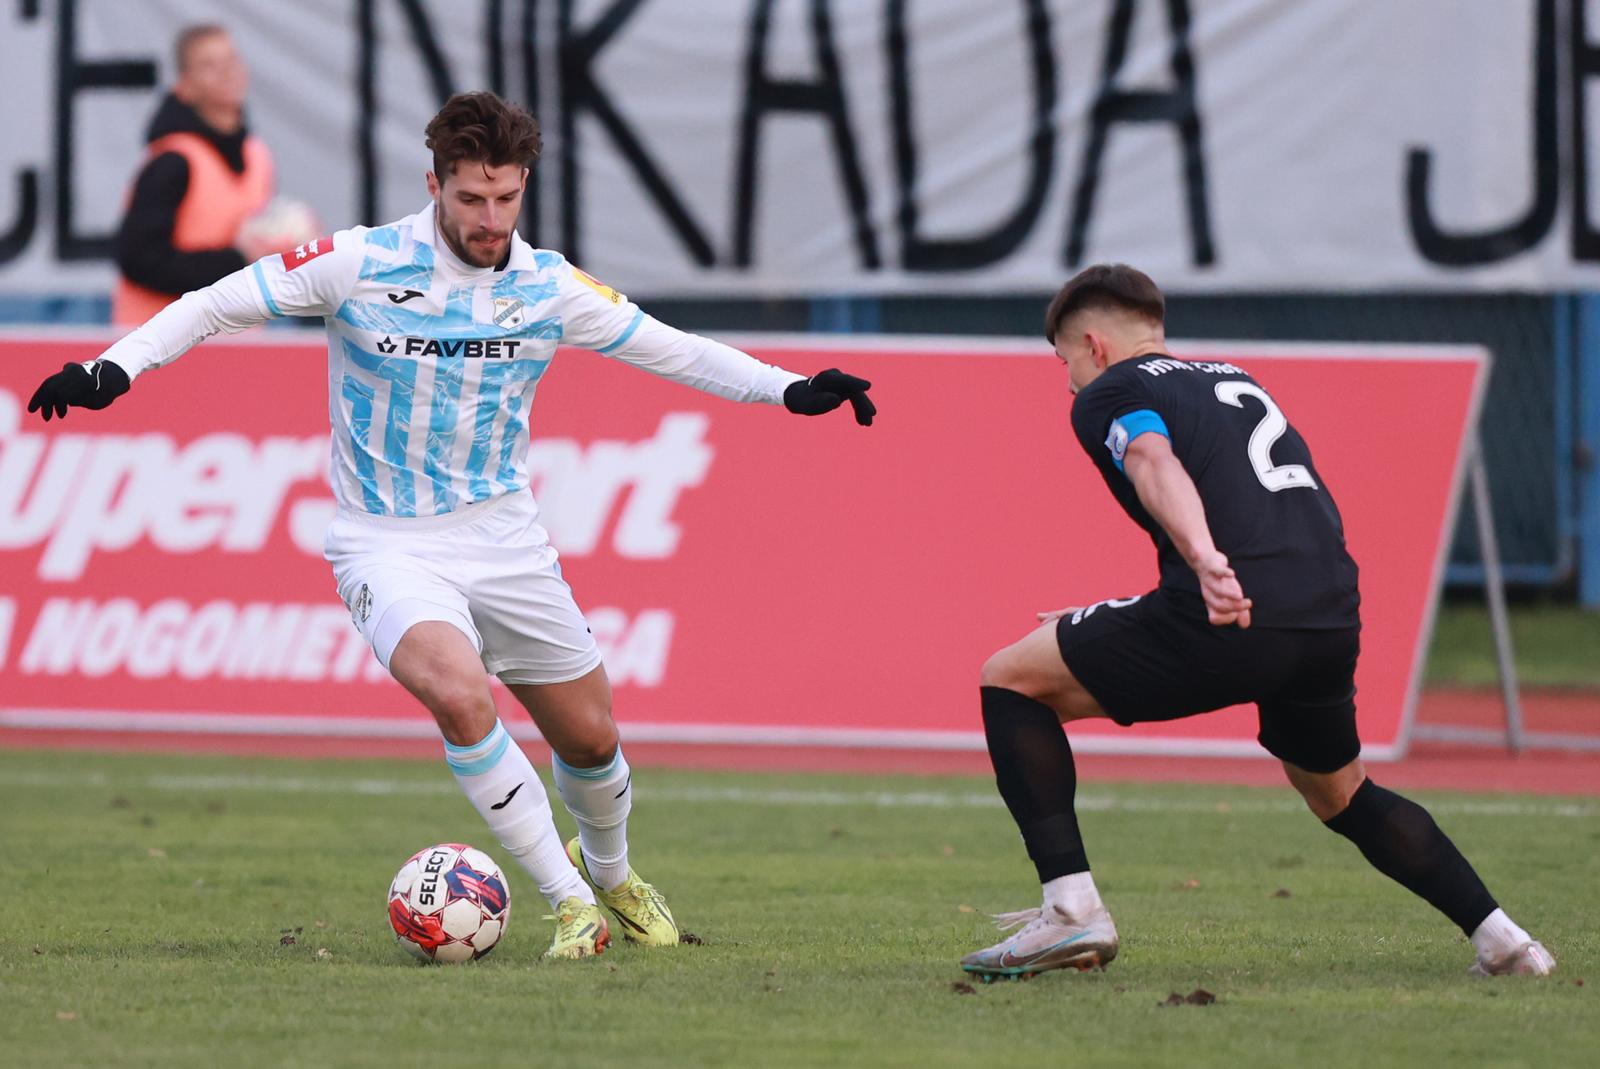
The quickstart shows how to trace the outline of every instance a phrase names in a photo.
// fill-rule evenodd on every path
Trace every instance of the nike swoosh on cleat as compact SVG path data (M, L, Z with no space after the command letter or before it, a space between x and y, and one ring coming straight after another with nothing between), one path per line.
M1008 950L1001 953L1000 964L1006 966L1025 965L1057 949L1071 944L1088 937L1090 932L1086 930L1029 955L1025 958L1015 956Z
M506 807L512 800L524 784L519 782L507 795L503 800L498 803L491 804L490 808L497 811Z
M646 928L619 911L613 909L611 912L624 924L642 933L646 932Z

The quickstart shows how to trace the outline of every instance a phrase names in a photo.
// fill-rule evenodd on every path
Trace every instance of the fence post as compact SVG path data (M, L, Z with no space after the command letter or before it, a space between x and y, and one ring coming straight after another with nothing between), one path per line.
M1488 605L1506 721L1505 739L1508 750L1514 754L1520 753L1524 745L1524 726L1499 550L1495 533L1487 473L1479 434L1475 429L1470 447L1472 452L1468 472L1484 574L1484 586Z

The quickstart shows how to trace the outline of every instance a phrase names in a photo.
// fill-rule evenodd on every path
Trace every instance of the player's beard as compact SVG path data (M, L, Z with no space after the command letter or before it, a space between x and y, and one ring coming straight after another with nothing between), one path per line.
M457 227L447 215L440 214L438 230L452 252L465 263L480 268L497 268L506 258L509 251L510 230L502 234L478 229L469 234ZM492 245L487 245L471 240L489 237L500 239Z

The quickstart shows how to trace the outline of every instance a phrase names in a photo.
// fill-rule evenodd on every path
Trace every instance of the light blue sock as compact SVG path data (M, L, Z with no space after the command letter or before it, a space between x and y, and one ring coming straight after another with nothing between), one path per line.
M562 801L578 823L581 848L590 876L601 889L610 890L626 881L629 872L626 824L632 803L631 772L619 745L611 762L598 768L580 769L568 765L556 755L552 755L553 778Z
M445 741L446 759L463 791L504 847L532 877L553 907L572 894L592 903L594 896L566 855L545 789L526 756L497 719L491 733L475 744L459 747Z

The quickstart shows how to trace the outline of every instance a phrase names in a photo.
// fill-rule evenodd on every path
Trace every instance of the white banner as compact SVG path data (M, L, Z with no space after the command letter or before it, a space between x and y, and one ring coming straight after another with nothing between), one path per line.
M1080 265L1109 258L1139 264L1171 291L1600 288L1600 205L1587 138L1598 129L1582 90L1600 73L1600 2L1590 0L950 0L14 0L0 7L0 74L7 136L0 138L0 295L102 292L112 284L111 241L151 113L172 76L171 39L185 23L219 21L231 27L253 74L248 120L276 154L281 192L309 201L328 228L387 221L416 210L424 199L422 127L448 91L493 87L533 107L546 132L523 232L637 296L1048 292Z

